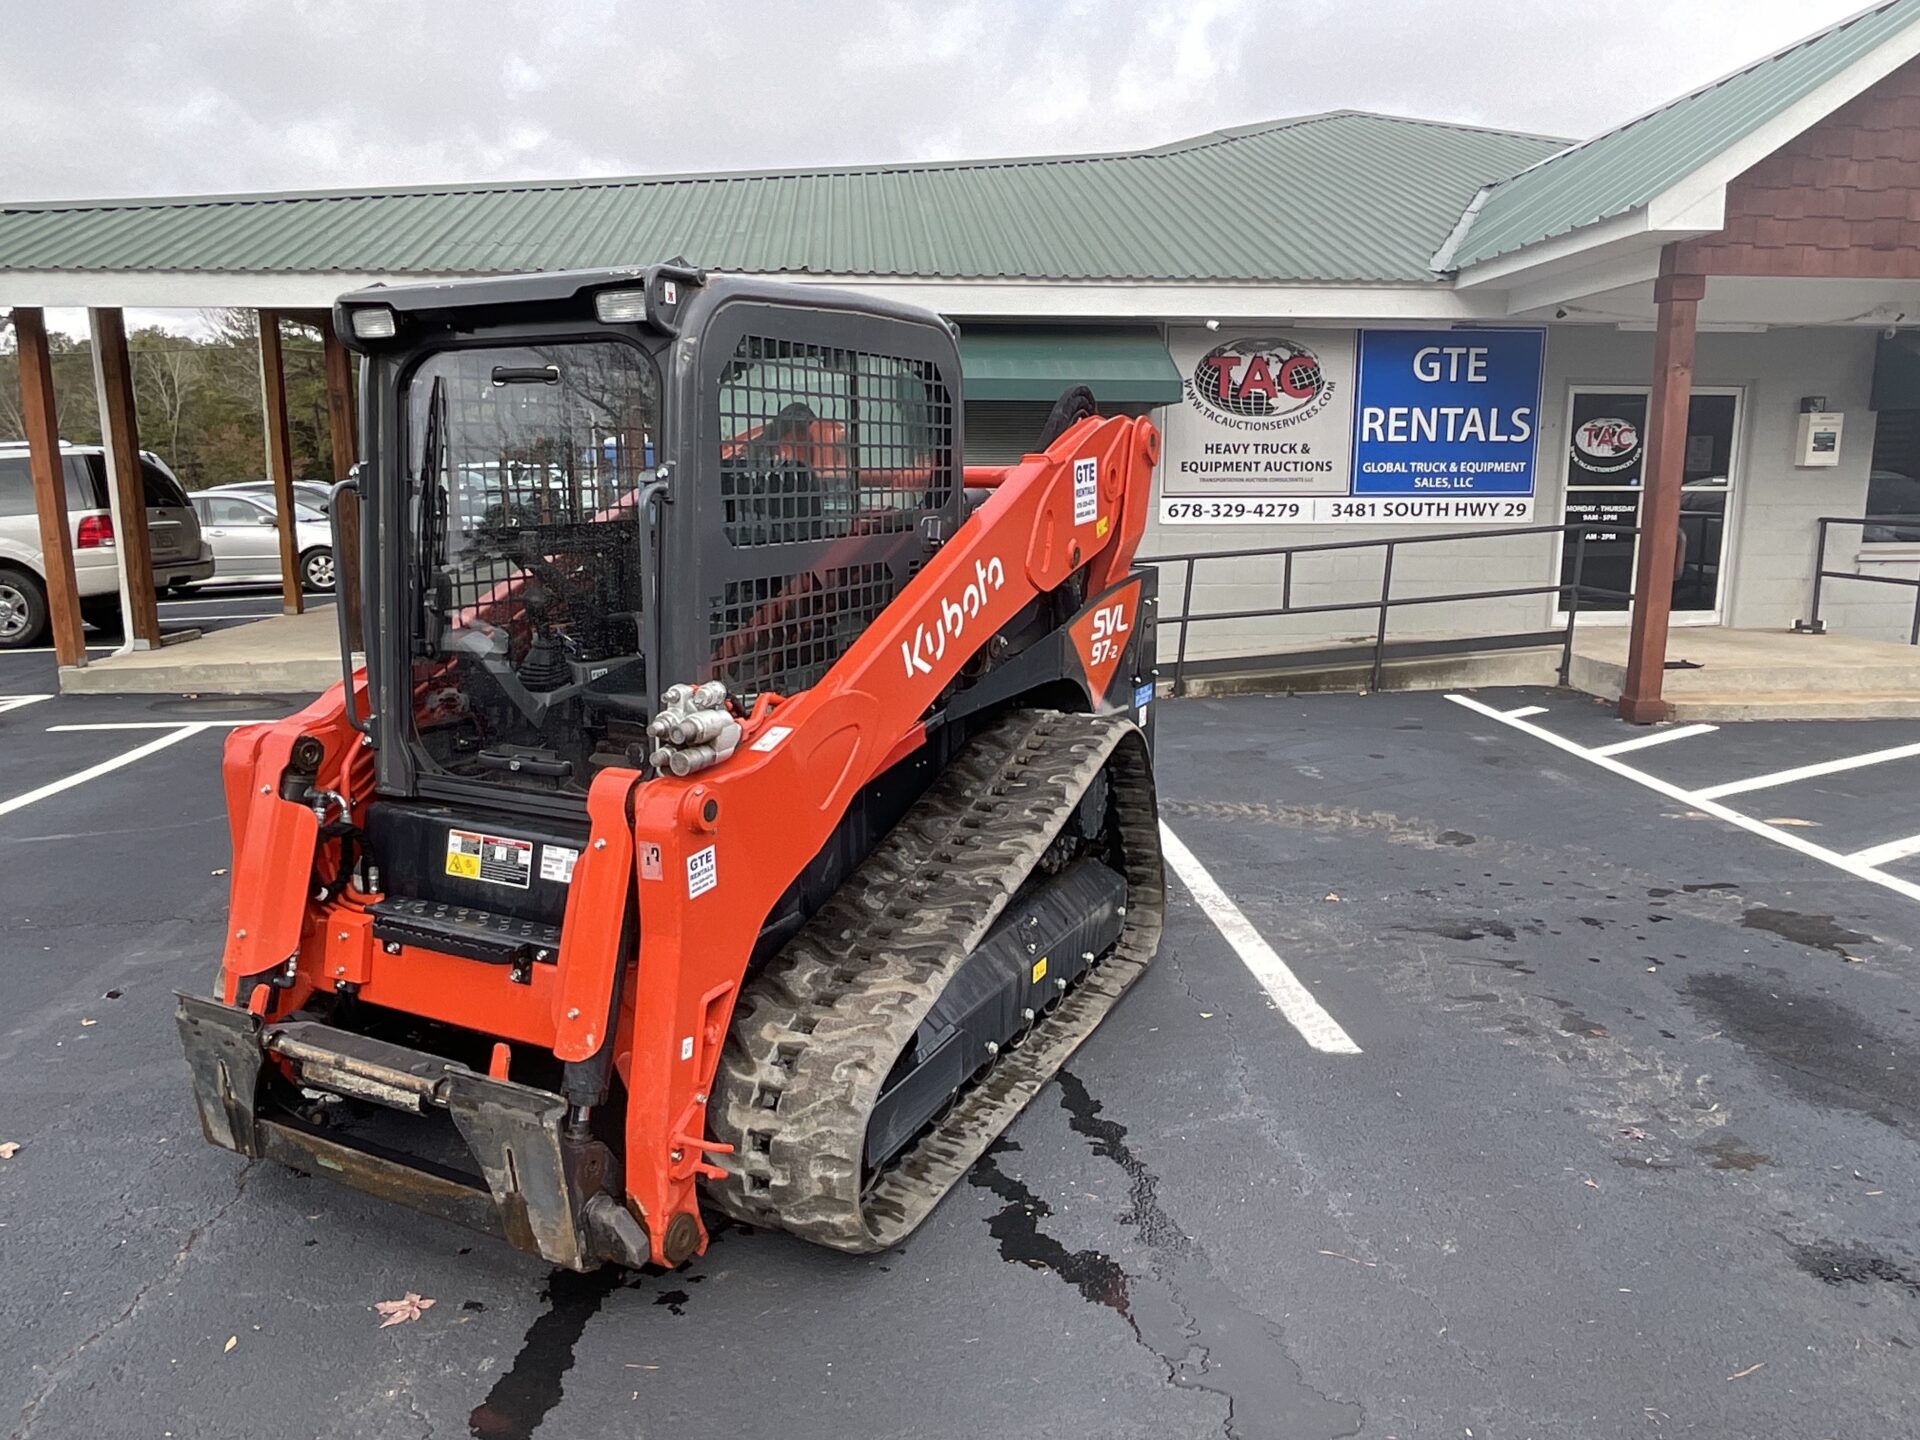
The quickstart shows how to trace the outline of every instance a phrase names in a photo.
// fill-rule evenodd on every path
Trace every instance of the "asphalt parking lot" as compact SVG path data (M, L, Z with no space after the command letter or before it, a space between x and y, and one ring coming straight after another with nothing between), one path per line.
M279 586L221 582L202 585L185 597L161 596L157 606L163 634L191 628L211 632L282 614ZM32 649L0 651L0 695L54 691L57 666L50 642ZM121 633L90 628L84 633L90 659L108 656L123 642ZM309 593L304 597L307 608L326 608L334 603L331 594Z
M0 993L0 1209L0 1418L15 1436L834 1436L1287 1437L1876 1436L1905 1429L1920 1331L1915 955L1920 879L1920 722L1758 723L1691 732L1631 730L1579 696L1528 691L1159 702L1160 787L1178 870L1161 957L1142 983L907 1246L861 1261L735 1228L676 1274L571 1276L452 1228L201 1144L174 1045L171 991L209 984L223 921L228 853L217 760L226 725L292 704L95 697L38 699L29 656L0 660L0 905L9 920ZM374 1305L412 1292L436 1302L416 1321L382 1330Z

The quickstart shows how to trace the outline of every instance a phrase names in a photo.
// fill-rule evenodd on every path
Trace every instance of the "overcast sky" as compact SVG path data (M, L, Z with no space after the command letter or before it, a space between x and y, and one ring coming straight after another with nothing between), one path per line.
M848 3L842 0L657 5L599 0L385 4L364 0L0 0L0 200L175 194L941 159L1134 147L1285 115L1352 107L1579 137L1609 126L1860 8L1856 0L1290 0L1187 0L1183 3Z

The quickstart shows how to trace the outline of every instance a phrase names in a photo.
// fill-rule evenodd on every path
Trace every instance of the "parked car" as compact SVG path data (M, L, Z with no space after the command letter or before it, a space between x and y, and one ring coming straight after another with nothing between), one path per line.
M318 512L324 517L331 514L332 487L320 482L297 480L291 483L296 501ZM271 499L274 493L273 483L268 480L250 480L210 486L202 494L246 494Z
M42 644L48 628L46 574L26 443L0 441L0 651ZM61 443L61 453L78 594L85 622L102 628L119 625L119 577L105 453L102 447ZM156 590L182 590L214 574L214 559L201 534L199 521L176 477L157 457L143 452L140 461Z
M215 577L224 580L278 580L281 572L276 508L271 498L244 493L205 491L192 495L192 505L200 520L201 532L212 547ZM303 505L295 505L295 533L300 576L307 589L330 592L335 588L335 570L330 523L317 511Z

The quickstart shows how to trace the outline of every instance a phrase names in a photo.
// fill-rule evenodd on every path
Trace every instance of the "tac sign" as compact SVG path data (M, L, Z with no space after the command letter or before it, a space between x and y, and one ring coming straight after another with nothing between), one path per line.
M1201 357L1191 376L1193 397L1203 410L1217 417L1275 419L1319 409L1328 399L1329 387L1319 356L1304 344L1286 337L1234 339L1218 344Z

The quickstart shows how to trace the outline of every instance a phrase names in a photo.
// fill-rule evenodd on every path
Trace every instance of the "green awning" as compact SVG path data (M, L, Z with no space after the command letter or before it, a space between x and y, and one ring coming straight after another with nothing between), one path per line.
M965 396L967 402L1053 401L1073 385L1086 384L1100 403L1119 405L1165 405L1181 399L1181 378L1158 331L1141 328L967 328L959 339Z

